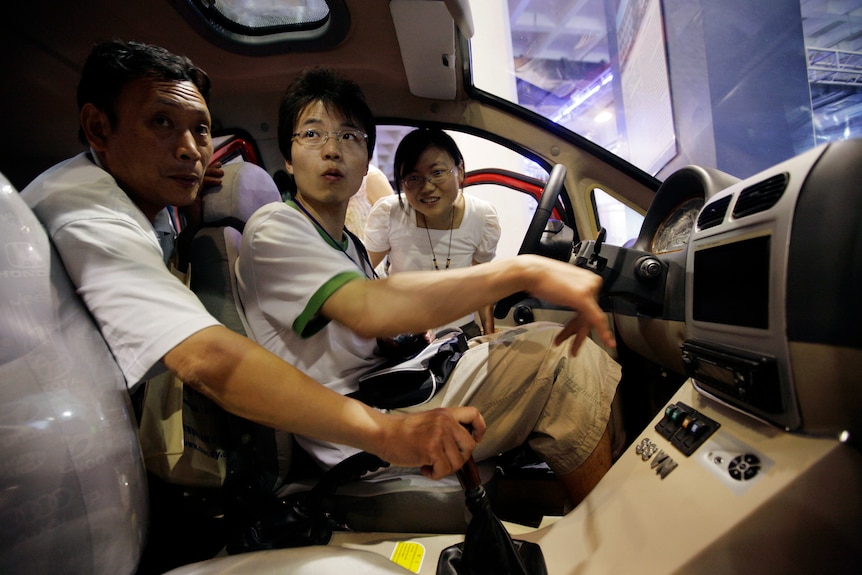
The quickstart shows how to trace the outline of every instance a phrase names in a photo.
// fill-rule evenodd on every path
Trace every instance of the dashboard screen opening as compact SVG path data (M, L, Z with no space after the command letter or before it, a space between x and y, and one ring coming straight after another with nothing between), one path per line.
M693 294L693 319L699 321L763 329L769 329L769 319L770 235L764 235L748 239L736 241L698 250L694 255Z

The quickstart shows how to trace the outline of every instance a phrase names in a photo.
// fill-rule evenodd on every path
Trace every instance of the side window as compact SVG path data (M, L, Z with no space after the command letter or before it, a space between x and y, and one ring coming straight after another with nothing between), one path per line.
M607 233L605 242L612 245L623 246L637 237L644 219L642 215L604 191L595 187L592 192L592 199L596 209L597 228L605 228Z

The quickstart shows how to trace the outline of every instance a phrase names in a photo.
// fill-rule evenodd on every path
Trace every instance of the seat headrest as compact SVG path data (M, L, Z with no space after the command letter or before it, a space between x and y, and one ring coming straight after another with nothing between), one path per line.
M264 169L255 164L247 162L237 162L223 166L224 174L221 185L205 189L202 194L202 216L204 225L216 224L230 218L236 218L245 223L257 209L268 203L281 201L281 196L273 179Z

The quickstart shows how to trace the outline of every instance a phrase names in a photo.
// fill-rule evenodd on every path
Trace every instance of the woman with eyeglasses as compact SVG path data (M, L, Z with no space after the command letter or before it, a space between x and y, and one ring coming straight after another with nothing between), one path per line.
M365 242L372 265L376 266L388 255L388 274L406 271L437 270L443 271L488 262L494 258L500 234L500 226L496 211L491 204L461 191L465 175L463 156L454 140L441 129L417 129L407 134L398 145L394 160L394 170L397 194L377 202L368 217L365 230ZM473 314L441 327L460 327L468 337L494 332L494 321L491 306L486 306ZM477 314L481 323L481 329L475 318Z

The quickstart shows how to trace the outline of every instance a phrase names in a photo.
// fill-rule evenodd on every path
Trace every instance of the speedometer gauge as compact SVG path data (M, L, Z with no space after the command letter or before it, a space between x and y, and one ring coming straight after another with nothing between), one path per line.
M655 233L651 245L651 251L656 254L678 251L684 249L688 243L690 235L699 213L705 202L703 198L692 198L685 201L675 208L661 223Z

